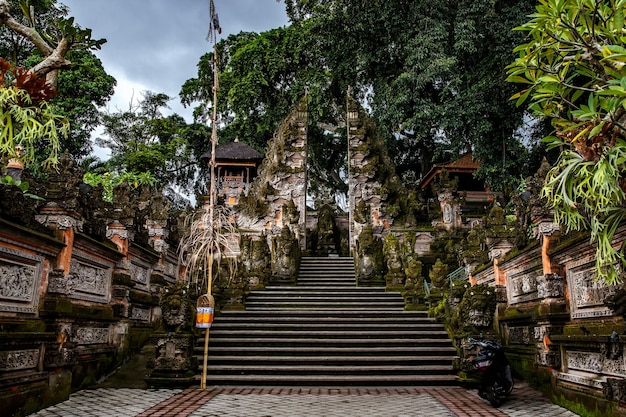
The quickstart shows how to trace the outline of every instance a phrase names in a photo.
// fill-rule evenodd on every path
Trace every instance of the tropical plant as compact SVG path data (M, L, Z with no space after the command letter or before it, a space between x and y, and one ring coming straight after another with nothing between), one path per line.
M519 106L529 100L529 108L538 116L551 119L556 134L544 138L549 147L561 149L560 158L549 172L542 192L555 212L555 220L570 230L589 230L592 242L596 244L596 267L599 277L612 284L621 281L619 270L626 268L625 245L617 248L613 238L617 229L626 217L626 184L624 177L626 166L626 39L624 35L626 0L540 0L529 21L516 29L528 34L527 42L514 49L520 56L508 67L509 81L523 84L525 88L513 96Z
M104 105L112 95L115 79L105 72L99 59L94 55L93 50L100 49L106 39L91 39L91 29L83 29L76 25L73 18L68 18L69 9L55 0L0 0L0 55L14 66L26 68L45 79L49 88L57 94L48 103L55 106L55 113L68 119L69 123L68 135L59 137L60 150L67 151L77 159L86 156L91 150L90 134L100 121L99 107ZM35 165L41 164L42 160L38 160Z
M10 185L19 188L22 192L24 196L32 199L42 201L46 199L29 192L30 184L26 181L22 181L19 179L15 179L9 175L3 176L5 177L0 177L0 184Z
M110 149L111 157L107 163L110 168L118 172L144 172L149 171L160 186L175 185L190 188L195 179L199 167L198 162L201 152L205 152L204 145L208 135L206 126L195 124L188 125L182 117L176 114L165 116L163 112L171 98L165 94L146 91L138 102L131 102L128 110L103 114L104 135L96 139L97 145Z
M57 164L60 138L67 136L69 124L65 118L55 113L47 101L55 94L44 79L26 69L12 66L0 57L0 156L6 164L7 159L19 159L22 163L27 165L34 162L45 153L42 164L45 168Z
M156 186L156 181L150 172L147 171L142 173L124 172L120 174L107 172L103 174L88 172L84 174L83 181L87 184L95 187L101 185L103 186L103 201L112 202L114 188L118 185L124 182L128 183L131 187L136 188L142 185Z

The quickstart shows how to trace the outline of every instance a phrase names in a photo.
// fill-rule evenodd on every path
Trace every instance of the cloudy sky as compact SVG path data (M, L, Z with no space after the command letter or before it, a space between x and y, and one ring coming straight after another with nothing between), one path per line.
M175 2L170 0L59 0L70 8L70 16L75 16L75 22L85 28L92 28L92 38L104 38L108 40L96 54L101 60L106 71L117 79L115 94L109 105L109 110L127 109L132 97L139 98L142 92L148 90L174 97L170 105L173 111L191 121L191 109L183 109L177 96L184 81L197 75L197 66L200 56L212 49L212 45L206 40L209 23L209 0L179 0ZM282 27L288 24L284 3L273 0L214 0L222 31L219 39L244 31L262 32L272 28Z

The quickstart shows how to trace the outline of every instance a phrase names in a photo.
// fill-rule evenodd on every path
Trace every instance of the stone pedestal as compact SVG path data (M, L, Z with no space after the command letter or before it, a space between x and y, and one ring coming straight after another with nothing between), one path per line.
M194 384L198 366L197 360L193 355L193 348L195 340L195 336L190 333L185 333L173 335L161 334L156 334L156 358L149 361L148 367L153 369L145 380L149 387L156 388L188 387Z

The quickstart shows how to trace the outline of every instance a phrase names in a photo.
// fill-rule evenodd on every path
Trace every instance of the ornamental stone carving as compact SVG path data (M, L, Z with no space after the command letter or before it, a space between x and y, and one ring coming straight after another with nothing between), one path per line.
M45 210L40 214L35 216L36 220L47 227L55 228L59 230L66 230L72 228L77 231L83 231L83 221L74 217L64 214L45 214Z
M107 344L109 340L109 328L94 328L90 327L88 328L79 328L75 330L72 340L74 342L81 345L94 344Z
M39 360L39 349L28 349L24 350L0 351L0 371L12 371L32 369L37 367Z
M541 220L537 225L533 232L536 239L542 236L552 236L560 232L560 228L559 224L551 221Z
M13 249L4 247L0 247L0 311L31 313L37 313L43 265L43 257L26 253Z
M570 303L571 317L574 319L580 318L609 316L613 314L610 308L604 304L604 300L610 296L615 291L614 287L607 286L604 282L595 279L596 275L594 262L590 262L577 268L570 268L567 273L570 298Z
M614 359L607 358L599 352L573 351L566 351L565 356L567 367L566 369L583 371L594 374L599 374L619 376L623 376L625 372L624 363L624 358Z
M538 270L509 277L508 284L509 289L510 303L513 304L530 301L539 298L538 293L538 284L537 279L543 271Z
M560 298L564 297L564 293L565 283L563 278L557 274L553 273L549 274L540 275L536 277L537 285L537 294L538 298L546 299L547 298Z
M135 306L132 306L129 318L136 320L142 321L146 321L146 322L150 320L150 309L143 308Z

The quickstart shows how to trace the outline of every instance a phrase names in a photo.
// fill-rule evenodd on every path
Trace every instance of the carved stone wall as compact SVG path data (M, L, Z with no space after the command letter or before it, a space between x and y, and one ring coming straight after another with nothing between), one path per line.
M500 259L496 265L480 270L472 277L476 282L495 285L496 268L505 279L507 296L497 311L497 330L505 341L507 353L516 371L529 378L544 377L556 395L563 395L567 398L584 395L601 409L607 406L607 401L625 402L626 362L623 337L626 327L621 313L616 313L604 302L624 287L609 286L598 280L595 270L595 248L590 242L588 236L572 236L568 239L545 241L517 254ZM626 238L626 224L616 232L614 243L617 248Z
M0 311L11 312L32 313L37 314L41 286L43 277L44 261L44 257L19 250L7 247L0 246Z
M299 101L291 114L287 116L275 132L273 137L268 144L265 158L258 169L258 175L253 181L249 195L249 201L256 199L256 204L264 206L260 218L250 218L251 213L239 213L239 226L253 234L264 232L268 235L268 243L275 237L279 236L283 227L287 226L296 237L300 248L304 249L306 244L306 202L307 180L307 148L308 116L307 97Z
M157 247L139 244L133 240L135 226L118 222L108 222L119 227L108 234L112 241L103 240L104 233L97 239L82 232L84 223L77 211L68 211L52 200L53 210L45 206L39 219L46 226L37 230L0 220L0 402L7 414L35 412L38 408L66 399L72 390L84 388L110 372L149 338L160 315L159 298L162 286L178 281L177 257L174 251L163 245Z
M366 225L371 225L375 237L381 237L383 233L389 230L393 223L393 217L387 211L383 186L383 181L391 181L394 175L391 161L387 155L386 149L378 136L375 125L356 100L348 96L347 106L348 141L349 145L348 158L348 195L350 226L350 252L356 247L356 241ZM365 209L358 208L365 204Z

